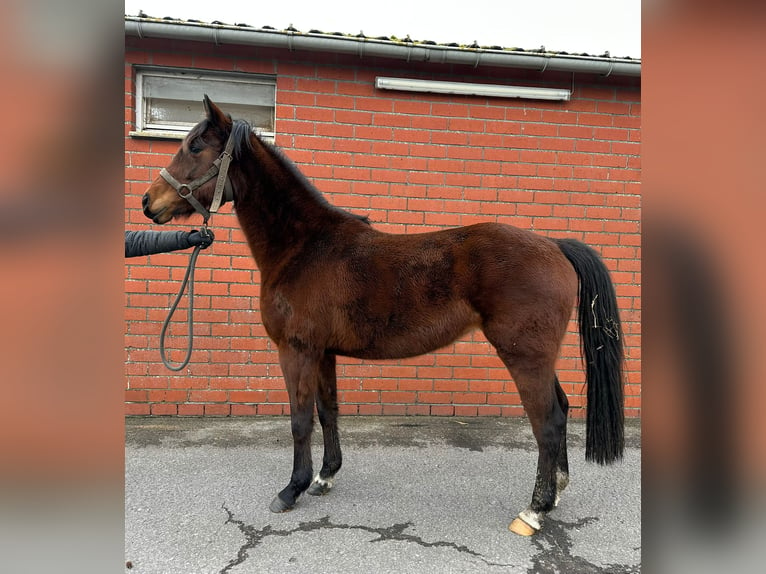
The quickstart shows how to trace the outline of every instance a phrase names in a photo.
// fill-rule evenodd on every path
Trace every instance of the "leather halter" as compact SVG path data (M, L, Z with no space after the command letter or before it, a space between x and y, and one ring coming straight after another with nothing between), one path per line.
M228 201L233 201L233 190L227 174L232 157L234 142L230 134L224 150L206 173L189 183L181 183L172 176L165 168L161 169L160 174L177 192L180 197L187 200L203 218L206 225L211 214L216 212L222 204ZM212 202L209 209L204 208L200 202L194 197L193 192L216 176L218 176Z

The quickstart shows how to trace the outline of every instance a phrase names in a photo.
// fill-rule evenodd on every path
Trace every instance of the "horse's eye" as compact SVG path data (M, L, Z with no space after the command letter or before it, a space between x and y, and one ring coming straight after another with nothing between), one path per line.
M191 153L195 154L199 153L203 150L203 146L201 144L198 140L196 140L190 144L189 148Z

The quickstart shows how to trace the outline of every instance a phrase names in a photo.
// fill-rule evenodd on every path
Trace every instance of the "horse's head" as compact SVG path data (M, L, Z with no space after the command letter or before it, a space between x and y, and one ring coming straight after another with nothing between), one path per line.
M222 202L232 200L232 192L226 173L232 152L231 132L233 123L230 117L223 113L205 94L203 102L206 118L191 129L173 159L146 191L142 200L144 214L158 224L164 224L174 218L185 218L198 211L207 222L210 212L215 212Z

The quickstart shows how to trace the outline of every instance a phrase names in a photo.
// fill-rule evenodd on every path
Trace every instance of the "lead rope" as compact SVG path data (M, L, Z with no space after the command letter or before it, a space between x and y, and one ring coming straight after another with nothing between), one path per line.
M193 347L193 309L194 287L194 275L197 258L203 246L201 245L196 245L190 257L189 263L179 291L169 310L168 314L162 326L160 337L160 352L162 361L165 367L173 371L179 371L186 367L190 360ZM165 346L166 331L186 288L188 282L189 289L189 299L187 323L188 339L188 343L185 357L182 363L177 365L172 365L166 355ZM200 231L203 234L208 234L206 222Z

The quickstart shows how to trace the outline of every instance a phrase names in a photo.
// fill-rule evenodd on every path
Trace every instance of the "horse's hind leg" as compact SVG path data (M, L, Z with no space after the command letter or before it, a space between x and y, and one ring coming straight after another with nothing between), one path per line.
M273 500L269 507L272 512L284 512L292 509L298 498L308 487L311 482L312 474L311 438L313 426L314 399L320 368L318 360L290 347L280 348L280 364L282 368L290 400L291 414L291 426L294 448L293 469L289 483Z
M323 495L329 492L333 485L333 480L342 463L342 457L338 433L338 411L336 373L336 361L334 355L327 355L321 364L319 385L316 395L316 401L318 416L323 432L324 451L322 468L314 478L307 492L311 495Z
M555 506L557 494L557 480L561 449L564 439L566 420L566 415L560 404L555 385L556 378L552 366L541 366L529 359L522 360L519 356L512 357L504 356L501 352L501 357L508 367L519 391L522 402L531 424L538 447L538 461L535 484L530 505L509 526L512 532L522 535L530 535L540 530L545 515Z

